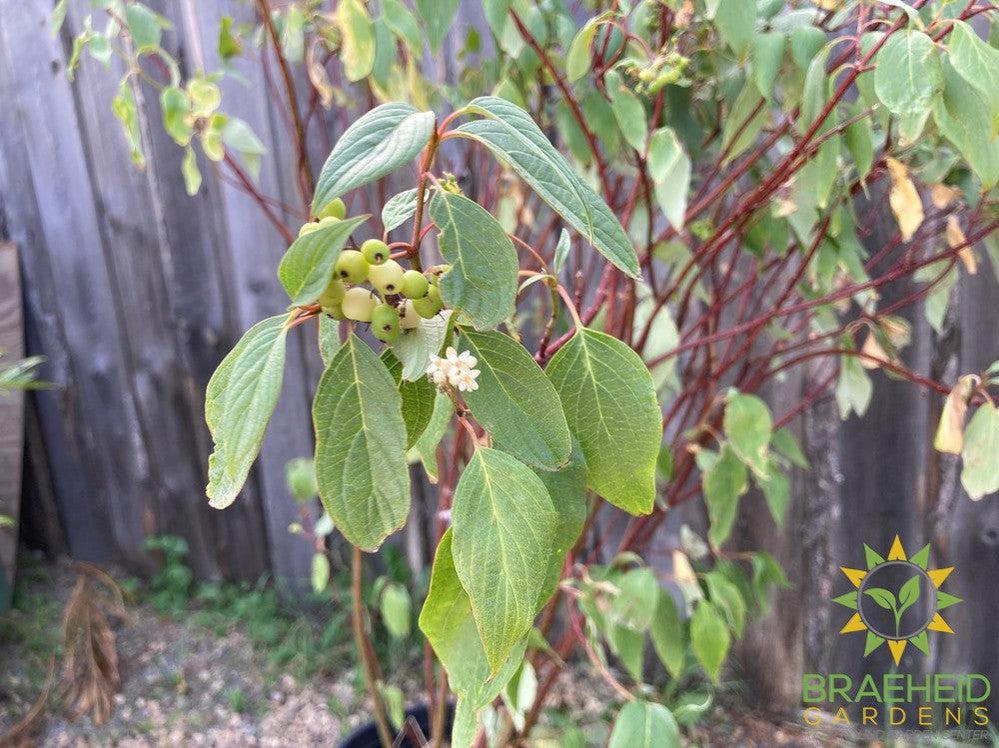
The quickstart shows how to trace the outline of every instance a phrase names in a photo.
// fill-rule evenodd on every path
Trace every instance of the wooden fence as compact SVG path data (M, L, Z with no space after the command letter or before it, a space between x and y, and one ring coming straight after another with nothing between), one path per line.
M157 101L139 102L148 164L136 170L110 106L117 80L87 58L74 85L65 77L69 35L80 29L82 3L72 3L65 31L57 38L47 30L51 0L0 3L0 235L20 246L29 351L49 357L43 374L60 388L29 397L24 519L32 538L82 559L118 563L138 572L152 569L141 543L150 534L171 533L187 537L196 573L202 577L254 578L266 572L291 580L308 576L309 545L287 531L299 512L284 487L284 461L312 452L309 405L320 362L299 334L289 339L289 366L281 399L256 468L241 499L223 513L208 508L203 490L210 444L202 416L204 388L215 366L243 330L286 305L274 272L284 244L248 198L205 168L204 194L188 199L180 178L180 150L161 131ZM756 630L743 646L742 667L765 699L770 692L795 702L802 668L854 672L865 666L854 645L836 634L841 623L828 599L842 590L837 566L854 561L864 542L885 548L896 531L912 549L932 539L940 562L958 567L948 589L966 600L948 615L958 633L933 650L935 669L986 672L999 684L999 501L994 497L973 504L959 488L955 463L930 449L940 399L879 374L870 415L840 425L831 404L822 400L802 424L815 470L796 477L794 505L785 531L777 530L762 512L743 512L740 543L778 549L794 585L779 604L780 614ZM995 280L984 266L976 277L962 279L940 338L917 321L912 359L918 368L948 380L999 359L999 319ZM226 80L226 108L251 124L269 148L260 179L263 191L293 204L290 140L258 67L240 68L253 85ZM224 0L160 0L152 4L176 26L166 39L186 68L212 67L218 18L248 13L247 5ZM677 510L664 531L668 541L683 521L698 522L700 511L693 505ZM330 116L318 139L317 156L344 126L343 116ZM479 3L462 1L458 26L480 21ZM807 384L794 381L779 398L800 398ZM432 63L446 76L453 54Z

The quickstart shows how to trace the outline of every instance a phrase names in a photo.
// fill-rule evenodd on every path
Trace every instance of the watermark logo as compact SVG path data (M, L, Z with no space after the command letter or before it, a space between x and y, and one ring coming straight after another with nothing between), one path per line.
M839 633L865 632L864 657L868 656L886 644L897 667L909 644L924 654L929 654L928 631L954 635L954 631L940 612L962 600L939 589L952 572L954 567L929 569L929 544L910 557L906 553L897 534L885 558L865 543L866 569L839 567L855 589L832 599L836 603L854 611Z

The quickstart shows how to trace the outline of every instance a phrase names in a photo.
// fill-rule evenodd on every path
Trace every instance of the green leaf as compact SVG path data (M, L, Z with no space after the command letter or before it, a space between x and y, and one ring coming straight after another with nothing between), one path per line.
M776 449L793 463L803 468L808 468L809 464L796 439L786 427L782 427L773 433L772 444Z
M609 71L605 76L607 89L610 99L612 111L625 140L631 147L640 152L644 152L648 133L645 107L641 100L625 85L616 71Z
M538 605L539 610L549 600L554 593L561 577L565 557L578 540L586 519L587 511L586 488L586 464L580 447L577 441L573 440L570 462L557 471L534 470L545 485L553 501L559 520L547 576Z
M625 571L616 582L618 591L611 604L607 617L609 622L623 626L631 630L643 632L649 628L656 613L660 587L654 571L650 567L642 566Z
M410 52L418 55L422 53L423 34L413 14L398 0L383 0L382 7L385 21L394 34L406 44Z
M181 169L184 180L186 192L188 196L193 196L197 194L202 183L202 177L197 164L197 158L194 149L190 146L186 147Z
M453 498L452 518L454 566L463 588L467 591L491 673L497 673L515 647L530 631L545 580L559 519L547 490L535 473L511 456L492 448L478 447L459 479Z
M722 148L726 150L725 163L729 163L754 143L766 123L768 108L761 105L764 101L752 81L747 81L732 105L723 125L722 136Z
M738 587L717 570L713 570L704 576L710 600L723 614L729 626L737 637L741 637L744 629L746 618L746 603Z
M763 492L768 507L775 521L778 525L782 524L791 499L790 490L790 482L787 475L776 465L771 463L768 469L770 474L765 478L757 477L757 482Z
M989 128L986 134L994 137L999 130L999 51L981 39L970 25L957 19L953 24L948 43L949 61L953 67L964 81L981 94L988 113Z
M68 8L68 0L58 0L51 13L49 20L50 31L53 38L57 36L64 22Z
M129 33L137 50L142 51L159 48L162 28L160 22L155 13L145 6L139 3L129 3L125 9L125 18Z
M760 93L768 100L772 98L776 81L783 59L785 47L785 35L780 32L771 31L759 33L754 36L751 57L753 65L753 78Z
M319 594L325 590L329 582L330 576L330 565L329 560L326 554L322 552L313 553L311 565L311 586L314 593Z
M419 626L447 671L451 689L470 704L474 711L491 700L500 693L520 665L526 646L527 636L523 637L513 648L511 654L495 676L490 675L491 670L472 613L471 600L460 582L455 566L452 540L454 531L451 527L443 535L436 551L428 593L419 618Z
M719 0L714 19L714 23L722 39L735 53L739 58L743 58L748 51L754 37L756 20L756 0Z
M882 608L888 610L895 611L896 607L896 600L894 594L889 590L882 588L873 587L864 589L864 593L870 597Z
M141 167L145 163L145 159L142 148L142 139L134 93L131 87L128 77L122 79L117 96L113 100L112 105L113 111L121 124L131 149L131 155L133 162Z
M664 590L660 590L655 616L650 627L650 631L653 647L660 660L673 678L679 678L683 671L686 646L686 639L684 626L672 596Z
M701 599L697 604L690 622L690 633L692 648L697 659L714 682L718 683L721 666L726 658L731 642L731 636L723 619L717 610L709 601Z
M328 224L299 236L286 251L279 264L277 274L290 299L291 305L300 305L315 301L330 282L335 262L354 229L368 219L367 214Z
M221 137L223 142L232 149L239 153L251 173L255 177L259 176L260 158L267 152L265 147L253 131L249 124L238 118L228 117L221 129Z
M339 350L341 346L339 331L339 322L328 315L322 313L319 317L318 332L318 347L324 368L328 366Z
M388 200L383 207L381 217L385 232L388 232L400 226L408 220L415 214L416 206L417 190L414 188L397 194Z
M209 459L209 480L207 491L211 506L221 509L230 505L245 483L249 470L259 451L265 430L280 393L285 360L286 316L280 315L263 320L249 329L217 368L207 386L205 411L207 424L214 441L214 450Z
M416 6L418 14L426 26L427 36L432 52L438 52L445 37L452 24L459 4L459 0L416 0Z
M873 164L873 143L872 126L870 117L863 118L847 126L843 134L845 144L853 160L854 165L857 171L857 178L862 181L867 177Z
M590 70L592 62L591 45L601 22L604 20L604 16L600 15L589 19L574 37L566 55L565 66L567 79L572 83L582 77Z
M602 199L576 175L563 156L555 149L528 114L510 102L494 97L480 97L470 102L469 109L487 118L462 124L455 132L484 144L498 158L508 163L518 174L553 209L617 267L632 277L640 275L637 255L619 221Z
M430 202L430 216L440 231L439 243L441 254L453 267L441 277L439 285L441 296L448 306L468 317L477 329L489 329L512 315L516 295L518 263L512 242L501 226L486 210L467 198L447 191L437 191Z
M928 111L935 96L943 87L943 78L938 53L931 38L919 30L906 29L892 34L875 57L875 93L888 110L895 115L911 115Z
M464 398L476 420L514 456L531 466L551 470L565 464L570 455L571 444L569 431L558 394L551 382L526 349L508 336L495 331L479 333L463 330L458 348L469 350L478 361L476 366L480 371L477 390L464 393Z
M395 582L389 582L381 592L379 608L383 623L391 636L396 639L403 639L409 636L411 628L411 602L409 594L404 586Z
M434 127L434 113L420 112L406 103L388 103L377 107L356 120L340 137L326 161L318 178L311 211L317 215L334 199L356 188L374 181L397 169L415 158L428 142Z
M191 103L186 93L180 88L173 86L169 86L164 88L160 95L160 103L164 128L167 133L178 145L186 146L190 143L193 132L193 126L187 121L191 108Z
M416 458L422 463L431 483L436 483L438 478L436 456L436 448L446 432L448 424L453 413L453 404L447 395L438 392L435 398L431 418L426 427L411 451L411 459Z
M703 491L710 518L709 540L716 546L721 545L730 534L737 514L738 500L747 489L747 473L745 464L737 455L730 443L725 442L717 459L703 472Z
M560 233L553 259L553 272L557 275L563 268L571 247L571 242L567 230L563 228Z
M979 406L966 427L964 434L964 443L962 452L963 468L960 481L971 498L976 500L999 490L999 409L987 402Z
M344 74L348 81L355 82L364 78L372 72L375 58L375 39L373 25L364 5L360 0L341 0L336 10L336 20L341 33L342 43L340 55L344 70Z
M678 748L680 744L679 729L670 711L664 705L638 700L627 702L618 714L607 748Z
M285 463L285 482L293 498L301 504L312 500L318 496L318 488L316 482L314 463L312 459L306 458L295 458Z
M386 349L380 356L393 378L400 392L402 413L406 428L406 450L412 449L427 427L432 417L437 391L425 376L414 381L401 380L402 364L391 349Z
M645 636L643 632L639 632L614 623L608 623L606 637L613 653L621 662L632 679L639 684L643 681Z
M429 319L421 319L417 327L403 332L392 346L392 350L403 365L401 376L404 381L415 381L425 378L428 365L431 357L439 352L447 336L449 322L450 310L446 310Z
M813 59L826 44L826 36L823 30L815 26L809 25L803 25L790 29L789 36L792 59L799 69L805 73L808 69Z
M665 216L675 228L679 229L683 227L688 198L688 194L691 177L691 161L675 132L670 128L659 128L653 132L649 147L648 158L649 173L656 186L656 198Z
M767 476L768 452L772 431L772 420L769 409L764 401L755 395L735 392L729 395L724 414L723 423L724 430L734 451L758 476Z
M970 87L948 62L944 61L942 66L945 84L942 94L934 100L932 111L934 119L940 131L958 150L981 181L983 190L990 190L999 180L999 137L991 136L991 122L987 104L980 92Z
M662 418L651 375L636 353L621 341L602 333L583 328L553 356L546 371L561 399L569 429L579 441L586 461L589 486L611 503L633 514L646 514L652 511L655 495L655 472L662 434Z
M230 16L225 16L220 19L219 26L219 31L217 39L217 48L219 56L224 63L225 63L242 53L242 43L238 35L233 32L234 19Z
M898 595L898 615L900 616L917 601L920 595L920 581L922 575L916 574L908 580L900 587Z
M405 458L406 427L401 413L401 398L389 371L370 347L351 334L335 355L319 381L313 405L313 417L316 434L316 470L320 497L326 511L347 540L364 550L375 551L385 538L404 524L409 511L409 476Z
M852 355L841 355L840 360L840 373L835 393L840 412L841 418L845 420L852 411L862 417L866 411L871 399L873 387L870 378L861 363L859 357ZM852 342L845 340L844 345L852 348Z

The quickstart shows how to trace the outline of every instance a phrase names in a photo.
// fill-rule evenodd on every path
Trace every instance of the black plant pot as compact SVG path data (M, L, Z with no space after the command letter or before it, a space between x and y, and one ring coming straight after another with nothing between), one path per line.
M346 736L340 744L340 748L381 748L376 723L370 722L356 729ZM430 737L430 717L428 705L421 704L405 710L405 721L415 720L424 736ZM453 705L449 703L446 707L444 735L449 737L453 722ZM404 728L402 740L396 744L402 748L422 748L419 744L411 738Z

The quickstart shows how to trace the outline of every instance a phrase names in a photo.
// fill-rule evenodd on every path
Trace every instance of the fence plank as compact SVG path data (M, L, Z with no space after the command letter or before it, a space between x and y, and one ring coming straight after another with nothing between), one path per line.
M0 607L4 611L9 604L14 577L20 512L21 473L24 426L24 392L0 390ZM0 354L0 367L24 357L24 337L19 267L16 246L9 242L0 242Z

